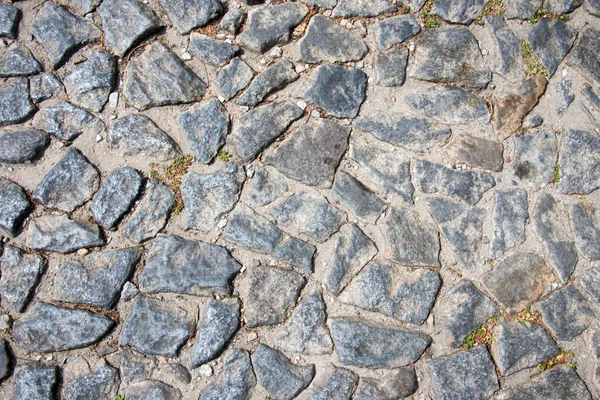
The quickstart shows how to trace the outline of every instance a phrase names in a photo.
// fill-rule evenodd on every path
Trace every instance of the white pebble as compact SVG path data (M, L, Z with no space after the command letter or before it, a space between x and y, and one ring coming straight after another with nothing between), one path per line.
M207 377L209 377L213 375L213 371L212 367L208 364L202 364L204 365L200 366L199 371L200 375Z
M321 113L317 110L313 110L312 112L311 110L311 116L315 118L319 118L321 117Z
M97 134L95 140L96 138L96 142L100 142L104 139L103 138L100 134Z
M278 58L282 56L283 52L281 48L279 47L275 47L269 52L270 57L274 58Z
M38 361L42 360L42 355L37 355L35 358L36 361Z
M83 256L87 255L89 252L90 251L84 248L77 250L78 255Z
M228 220L224 218L220 220L217 226L219 229L223 229L227 224Z
M301 64L297 64L295 67L295 71L298 73L300 73L306 70L305 66Z
M246 176L249 178L253 178L253 177L255 173L254 169L250 168L246 170Z
M241 106L240 109L242 112L247 112L249 109L249 107L247 106Z
M193 59L192 58L191 54L186 51L182 55L182 59L186 61L189 60Z
M218 100L222 103L225 102L225 98L222 96L218 96Z
M109 106L112 108L116 108L118 104L119 97L119 93L118 92L114 92L109 95Z
M307 103L303 100L299 100L296 104L297 106L303 110L305 110L307 106Z
M415 44L411 42L411 44L410 42L408 48L410 52L414 52L415 48Z
M260 60L260 64L264 64L262 65L266 64L266 60L264 58Z

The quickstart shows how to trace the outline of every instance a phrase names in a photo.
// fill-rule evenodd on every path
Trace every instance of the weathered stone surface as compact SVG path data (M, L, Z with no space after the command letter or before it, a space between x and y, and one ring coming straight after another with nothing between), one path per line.
M104 363L102 366L92 371L82 373L73 379L66 381L64 389L67 398L75 400L84 400L88 398L115 398L120 382L118 370Z
M319 368L315 378L311 386L298 397L299 400L349 400L352 396L354 389L359 378L355 373L347 369L335 366L329 362L324 368Z
M211 21L219 17L223 12L223 5L217 0L194 0L190 1L170 0L160 0L160 4L164 8L173 24L182 35L188 33L193 29L205 26Z
M241 187L245 177L240 167L233 163L228 163L225 167L213 173L205 174L190 172L184 176L180 189L186 212L186 220L183 228L207 232L214 228L226 213L232 210L238 200Z
M599 153L600 149L600 139L594 134L585 131L571 130L567 130L560 153L560 181L559 188L561 192L568 194L588 194L600 187L600 157Z
M8 377L11 372L11 368L12 364L9 353L9 349L7 344L5 340L0 341L0 381L1 381Z
M64 79L66 90L70 101L77 105L95 112L100 112L108 100L109 95L115 83L117 70L115 59L110 54L99 51L96 51L80 64L68 75Z
M98 14L100 15L104 32L104 45L110 52L122 58L132 47L163 27L163 23L161 21L148 6L142 4L137 0L109 0L103 1L98 10Z
M222 68L217 77L215 82L216 82L219 92L225 100L229 100L234 97L237 93L246 88L254 76L254 70L238 57L235 57L229 64Z
M526 368L533 367L546 360L560 354L560 350L556 343L543 327L528 322L514 321L504 321L495 326L492 331L494 339L491 345L491 352L498 366L499 370L502 375L509 375Z
M505 6L505 14L506 18L513 19L529 19L533 17L542 4L542 0L504 0L503 3Z
M109 129L108 138L110 144L115 147L120 148L125 155L129 155L142 153L164 160L172 159L180 155L180 150L176 142L167 134L163 131L149 118L142 114L129 114L113 121Z
M32 206L24 190L18 185L4 178L0 177L0 233L9 237L14 237L19 234L24 220L32 209Z
M502 255L507 250L523 243L526 239L525 228L526 222L529 218L528 207L528 197L526 192L522 190L517 190L501 191L499 190L495 192L495 205L493 213L493 235L490 252L491 256L495 259Z
M485 66L476 37L469 30L460 28L426 29L415 41L416 47L414 65L409 71L409 76L422 80L443 83L454 83L462 87L485 88L491 79L491 72ZM437 0L431 14L439 3L447 3L446 0ZM483 8L483 0L478 0Z
M51 66L56 69L63 65L70 57L74 53L81 47L86 44L98 41L101 35L101 30L91 23L76 17L70 13L63 7L47 1L37 13L34 18L32 26L33 34L37 40L44 48L50 60Z
M35 254L28 254L16 247L9 246L4 249L0 262L2 270L2 275L0 281L0 292L2 295L2 304L4 308L17 312L22 312L29 302L43 272L46 261L42 256Z
M101 120L85 110L81 109L63 101L62 101L41 109L35 116L33 120L33 126L48 133L52 134L61 139L67 141L72 141L84 133L90 136L94 136L104 130L105 125Z
M490 271L482 277L482 283L485 288L500 305L510 314L515 314L525 309L532 303L540 298L546 291L547 285L555 281L554 275L543 259L534 254L521 253L517 253L504 259Z
M480 16L486 4L486 0L461 0L457 1L447 0L437 0L431 9L431 15L435 15L440 17L447 22L469 25L476 18Z
M485 346L478 346L469 350L457 352L445 357L438 357L428 364L428 368L432 381L432 387L436 396L441 399L489 399L499 389L499 385L495 370L495 367Z
M290 39L290 30L299 24L308 12L308 8L305 5L297 3L286 3L280 5L255 8L250 10L246 24L246 28L239 37L240 45L250 50L261 53L269 50L274 46L287 43Z
M527 39L539 61L548 71L548 76L552 77L558 68L559 65L571 48L577 35L577 31L559 19L549 18L541 18L539 21L529 33Z
M206 85L172 50L160 42L154 42L138 57L129 61L125 71L123 93L131 105L140 110L144 110L151 107L188 103L200 100L205 93Z
M303 110L295 105L284 101L278 101L255 109L241 117L234 129L233 136L234 145L238 154L244 162L248 162L252 160L273 141L284 132L291 123L300 118L303 114Z
M378 85L391 87L400 86L404 83L409 52L407 48L402 48L398 49L394 49L384 52L379 52L375 54L374 65L376 76L375 81Z
M158 179L153 179L147 185L145 193L135 210L127 222L122 232L125 237L136 243L140 243L148 239L155 237L165 226L175 202L175 196L171 188L163 184Z
M280 174L275 171L264 168L260 168L254 172L252 179L249 184L247 192L248 193L247 198L250 205L257 207L264 206L270 204L286 192L288 191L288 186L285 179Z
M8 4L0 4L0 37L6 37L12 39L16 38L18 24L20 17L20 11L19 9Z
M330 292L336 295L340 293L363 266L374 257L377 252L377 248L368 236L363 233L356 224L346 224L328 241L326 245L320 252L324 259L324 263L317 263L315 274L316 278L326 285Z
M245 307L244 318L246 325L252 328L267 325L275 325L283 322L286 318L288 313L293 309L295 305L301 290L306 282L305 278L301 275L292 271L274 267L253 267L248 271L247 284L240 291Z
M340 171L337 175L332 190L332 194L335 201L341 204L349 210L358 218L363 221L374 223L386 206L384 202L355 178L346 172Z
M29 79L29 85L31 100L35 103L45 100L58 95L64 92L64 88L60 80L52 73L45 73L34 76Z
M586 400L592 398L585 384L578 375L573 368L567 365L559 365L534 377L519 386L499 392L495 397L499 400L515 400L525 398L535 400L540 400L552 398L561 399L579 399Z
M465 163L473 167L499 172L502 171L504 162L503 153L503 147L502 143L497 141L484 139L469 135L460 135L444 147L444 161L454 164L460 164Z
M374 135L377 139L415 151L423 152L437 144L443 143L451 134L451 129L433 124L429 120L418 118L407 117L400 114L392 114L375 111L375 112L363 115L357 118L353 124L356 128Z
M246 351L242 350L235 350L226 358L222 373L210 384L203 391L200 396L200 400L215 400L232 399L249 400L252 394L252 390L256 383L256 379L252 370L252 366L250 361L250 357Z
M128 400L145 400L149 399L158 400L182 400L181 392L177 389L163 382L155 380L146 380L141 382L131 385L126 389L125 395Z
M410 331L398 328L388 328L366 323L348 318L337 318L329 320L331 334L334 342L336 353L343 364L364 368L395 368L411 364L416 361L430 344L431 338L423 333Z
M101 0L58 0L57 2L62 5L68 7L70 11L79 16L84 16L89 13L95 10L101 2Z
M460 88L448 86L434 86L423 92L412 93L405 96L405 102L416 111L443 123L450 124L485 124L489 122L490 118L487 102L482 98L467 91Z
M212 360L218 356L236 332L240 323L240 305L238 299L231 299L222 301L214 300L210 300L204 311L202 320L198 324L195 343L192 351L191 364L191 368L196 368Z
M124 167L115 170L108 176L94 197L91 208L95 220L106 229L114 229L123 216L130 210L141 191L144 180L143 175L138 171L130 167Z
M226 295L231 293L231 280L241 267L224 247L193 240L187 240L171 235L159 235L154 242L154 246L149 253L146 265L139 278L139 287L142 292L154 293L169 292L202 296L208 296L214 293Z
M225 109L219 101L215 99L210 99L199 103L195 104L180 115L179 122L184 132L188 142L192 150L198 159L203 163L209 164L216 155L219 149L225 142L225 138L229 131L230 118Z
M301 96L306 100L321 108L329 115L339 118L353 118L357 116L361 105L365 101L366 91L367 76L362 70L351 68L347 68L337 65L325 64L318 67L312 75L308 84L308 90Z
M554 179L554 171L557 157L558 141L555 132L542 132L526 135L518 135L514 136L515 146L514 175L528 186L544 187Z
M389 264L371 264L364 268L345 289L339 298L340 302L357 306L370 311L375 311L405 321L420 325L426 320L433 305L442 283L438 273L423 269L410 270L410 269Z
M361 60L366 54L368 50L365 43L351 32L338 25L334 22L320 14L317 14L311 18L306 33L300 43L300 59L305 62L312 63L326 62L333 63L337 61L345 62Z
M124 346L131 346L146 354L153 355L160 355L166 357L173 357L177 355L178 351L193 332L195 323L193 315L183 309L170 307L162 302L141 296L137 296L133 301L119 338L119 345Z
M326 188L330 187L336 170L343 155L346 151L350 129L330 120L318 119L300 127L281 143L279 147L264 158L266 164L272 165L285 175L306 184Z
M536 75L518 84L504 87L492 98L493 112L493 120L495 131L503 140L518 130L521 126L524 118L535 106L538 102L538 100L544 93L548 82L544 76L540 75Z
M536 231L544 245L551 265L560 282L564 283L568 280L574 270L578 260L575 244L570 237L570 230L566 221L563 220L556 200L549 193L544 193L539 197L534 215L534 219Z
M366 378L361 378L353 397L354 400L394 400L407 398L415 393L418 388L418 383L414 367L410 366L391 371L380 379Z
M30 100L28 88L28 82L26 78L18 77L20 78L9 78L0 85L0 127L23 122L31 117L35 113L36 108Z
M282 60L269 67L253 80L249 87L242 93L236 101L237 104L251 106L255 106L271 93L286 86L288 84L298 79L299 75L295 72L293 64L290 61Z
M593 266L582 270L576 280L581 286L593 302L600 303L600 266Z
M331 15L336 18L341 17L375 17L382 14L396 11L396 7L385 0L340 0L338 4L334 9Z
M83 257L75 257L62 261L54 281L53 299L71 303L84 304L97 307L108 308L114 304L124 284L131 275L142 253L142 248L132 248L128 249L121 249L103 253L95 252Z
M42 71L42 67L35 57L31 53L28 47L22 44L16 44L7 50L2 56L0 60L0 77L25 76L36 74Z
M109 355L107 358L112 364L119 367L120 373L124 384L128 384L142 381L149 378L150 376L156 368L156 362L154 358L146 356L135 350L128 348L123 348L115 353Z
M94 166L77 150L73 148L69 148L67 152L61 160L46 174L33 193L33 199L43 204L47 207L54 208L68 212L72 211L89 200L97 190L100 184L100 175Z
M508 26L504 18L500 16L490 15L482 17L493 44L494 48L492 54L493 59L492 70L509 81L514 82L519 82L525 79L525 63L522 56L522 49L520 41L514 33Z
M58 367L47 367L40 365L25 365L15 373L14 388L14 400L26 400L30 399L51 400L55 398L54 393L58 385Z
M586 0L585 5L586 10L591 14L595 16L600 17L600 1L598 0Z
M569 206L569 211L577 248L587 260L595 261L600 260L600 248L597 243L600 243L600 213L590 202L579 202Z
M389 18L387 18L374 24L373 28L377 45L380 50L386 50L395 45L402 43L411 38L419 33L421 29L419 25L410 14L407 14Z
M59 307L48 303L36 302L13 326L13 336L22 347L30 351L41 352L50 352L76 349L89 346L99 341L109 330L115 324L112 320L105 316L86 311Z
M590 304L581 291L575 285L569 285L555 292L549 297L540 303L538 307L541 312L543 321L549 329L552 334L559 340L571 340L580 334L589 327L595 315L594 311L590 308Z
M302 301L295 310L291 316L279 330L274 334L273 339L279 349L287 352L298 353L308 355L319 355L330 354L333 348L333 344L325 324L326 318L325 305L321 294L317 291L313 291L309 295L305 295Z
M246 13L242 10L237 8L231 7L223 17L220 22L218 26L220 30L226 31L233 34L237 34L240 28L246 17Z
M269 394L275 398L285 400L291 400L310 384L315 374L315 367L313 364L303 365L298 365L292 364L284 354L265 345L259 344L258 348L252 355L252 361L258 382L264 387Z
M235 54L239 52L239 47L221 40L217 40L205 35L196 32L192 32L190 38L189 51L204 61L217 66L225 66Z
M0 133L0 162L12 164L21 163L35 159L40 155L50 142L49 138L44 132L33 129L22 129L18 130L4 131Z
M548 13L561 14L570 13L583 4L583 0L547 0L546 8Z
M78 220L73 220L63 214L59 215L47 215L31 220L29 224L28 235L28 246L34 249L53 251L63 253L69 253L77 250L83 248L102 246L104 242L99 226Z

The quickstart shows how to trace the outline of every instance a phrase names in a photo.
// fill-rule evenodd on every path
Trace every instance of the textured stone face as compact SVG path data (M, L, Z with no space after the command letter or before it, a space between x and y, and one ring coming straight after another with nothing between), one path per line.
M216 82L218 88L221 95L225 100L229 100L246 87L250 82L254 76L254 70L238 57L235 57L229 64L222 68L217 77Z
M587 194L597 189L600 185L600 180L598 177L598 169L600 168L598 152L600 149L600 139L596 136L585 131L567 130L560 154L560 161L561 165L559 190L564 193L569 194Z
M512 82L517 82L522 81L525 77L525 64L522 55L522 50L520 42L516 35L508 26L505 19L499 16L488 15L482 18L494 44L493 55L493 71ZM505 6L507 15L509 11L508 1ZM534 3L533 1L528 3Z
M29 82L31 99L35 104L64 92L64 87L60 80L52 73L44 73L30 78Z
M97 50L64 79L67 92L70 100L77 105L95 112L101 111L107 101L116 79L116 64L114 58L109 54L98 51Z
M35 254L28 254L19 248L10 246L5 248L0 259L0 265L2 269L2 275L0 281L0 292L2 296L4 306L17 312L21 312L27 305L32 296L42 274L46 261L43 257Z
M521 19L525 20L533 17L542 4L542 0L504 0L503 2L505 6L505 16L510 19Z
M367 52L367 47L365 43L350 32L328 19L317 13L311 20L308 26L307 31L300 44L300 52L302 61L310 63L343 61L341 62L356 61L362 59Z
M393 46L404 42L419 33L421 29L419 25L411 15L400 15L402 16L392 17L379 22L374 25L375 34L377 45L380 50L386 50Z
M29 213L31 209L31 204L24 191L20 186L4 178L0 178L0 232L5 235L12 237L17 236L21 229L23 221Z
M91 208L93 214L96 221L106 229L113 229L123 216L126 213L130 210L141 191L144 179L140 172L130 167L124 167L113 171L106 179L98 191L95 195Z
M82 248L101 246L105 243L102 235L98 226L93 224L78 220L71 219L62 213L61 215L47 215L34 219L29 223L28 232L28 245L34 249L54 251L62 253L69 253Z
M196 28L205 26L212 20L219 17L223 11L223 5L217 0L194 0L190 1L170 0L160 0L160 3L168 14L172 22L181 34L186 34Z
M554 336L559 340L570 340L577 336L589 327L595 314L592 310L588 301L577 287L569 284L560 290L555 292L538 306L544 322Z
M341 204L362 221L367 221L373 223L381 214L385 207L385 203L359 181L351 175L345 172L339 172L336 177L332 190L332 194L335 201Z
M141 382L131 385L126 389L125 395L127 399L136 400L152 399L163 400L182 400L181 392L177 389L160 381L152 380L146 380Z
M582 32L580 40L574 48L568 60L569 64L574 66L582 71L587 76L598 84L600 83L600 73L598 70L597 66L600 61L600 48L599 46L600 30L589 27ZM600 14L600 4L596 4L597 9L596 14ZM593 3L589 1L587 3L591 5Z
M465 163L473 167L480 168L491 171L497 172L502 171L504 162L503 153L503 145L499 142L468 135L462 135L451 142L445 149L444 159L453 163Z
M109 132L109 141L112 145L121 149L125 155L137 154L141 152L165 160L174 158L180 154L179 148L176 142L156 125L151 119L142 114L130 114L115 120L111 125Z
M526 238L525 229L526 222L529 217L527 192L520 190L512 191L495 191L495 205L493 215L493 227L494 231L491 246L491 254L493 258L496 258L504 253L507 249L515 247L524 242Z
M562 60L567 54L571 48L575 40L577 34L576 30L567 25L566 23L558 19L546 18L541 18L536 26L530 31L527 39L539 61L548 71L549 77L553 76Z
M189 50L202 60L217 66L223 66L228 63L231 58L239 51L239 47L224 41L217 40L205 35L193 31L190 36L190 41Z
M3 131L0 135L0 162L12 164L23 163L34 159L40 155L42 151L46 148L50 141L47 135L41 131L33 129L19 130Z
M358 375L348 369L337 367L332 364L327 364L326 367L317 370L317 374L310 387L299 396L299 399L305 400L310 399L319 399L317 400L331 399L350 400L358 380Z
M20 123L30 118L36 110L36 108L31 101L29 96L27 78L9 78L0 85L0 127Z
M233 399L249 400L251 397L251 392L256 383L256 379L253 372L250 357L246 351L242 350L236 350L227 357L227 358L222 372L215 381L205 388L200 397L200 400L210 400Z
M100 398L104 396L112 397L116 395L120 382L118 370L105 364L95 370L87 373L82 373L76 377L67 381L65 387L65 393L69 398L78 399L84 398L87 396L91 396L95 398Z
M60 101L42 109L35 115L33 122L34 127L52 134L65 141L72 141L84 133L91 136L100 133L105 127L104 122L90 113L69 103Z
M512 389L504 390L498 393L497 398L501 400L508 400L526 397L536 400L546 399L553 396L557 398L574 398L587 400L592 398L584 383L572 367L563 365L558 366L538 375L531 380L523 384Z
M334 9L332 15L334 17L375 17L382 14L396 11L396 7L385 0L340 0L338 4Z
M225 138L229 132L230 119L225 109L219 101L215 99L210 99L194 105L180 115L179 122L184 131L187 140L194 153L199 160L206 164L210 163L217 154L218 150L225 142Z
M31 53L28 47L20 44L15 45L5 52L0 60L0 77L25 76L36 74L42 71L42 67L35 57Z
M54 391L58 383L58 371L57 367L45 367L37 366L25 366L18 370L15 375L14 390L14 399L23 400L35 398L42 400L50 400L54 398Z
M20 15L19 9L8 4L0 4L0 37L15 38Z
M419 386L414 368L411 366L397 369L386 374L381 379L365 378L361 378L354 394L353 399L360 400L390 400L407 398L415 393Z
M275 91L283 88L288 84L296 80L300 77L295 71L291 62L285 60L276 63L268 68L253 80L249 87L242 93L236 101L237 104L251 106L255 106L261 102L266 96Z
M380 52L375 55L374 66L376 74L376 78L375 82L379 85L383 86L392 87L402 86L405 80L407 63L409 53L407 49L402 48L400 49L394 49L384 52Z

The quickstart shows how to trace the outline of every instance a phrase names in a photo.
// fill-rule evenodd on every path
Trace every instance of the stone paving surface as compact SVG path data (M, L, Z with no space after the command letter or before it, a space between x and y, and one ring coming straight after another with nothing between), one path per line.
M0 15L0 399L212 400L575 399L600 399L600 2L596 0L1 0Z

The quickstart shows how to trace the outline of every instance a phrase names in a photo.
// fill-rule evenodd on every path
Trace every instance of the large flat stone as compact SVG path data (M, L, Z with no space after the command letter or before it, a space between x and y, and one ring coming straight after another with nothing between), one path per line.
M46 367L42 365L24 365L16 371L14 382L14 400L27 400L32 399L47 400L51 400L55 399L55 392L58 386L59 376L59 372L57 367Z
M87 111L83 109L76 107L69 103L64 101L60 101L41 109L35 116L33 120L33 126L37 128L53 135L65 141L72 141L84 133L92 137L100 133L105 129L105 125L103 121Z
M564 139L560 153L560 177L559 190L566 194L588 194L600 187L600 138L594 134L585 131L573 130L567 130Z
M397 7L384 0L340 0L336 7L333 9L332 16L336 18L343 17L345 18L350 17L375 17L379 15L396 11Z
M405 80L409 53L408 49L404 48L392 49L388 51L376 53L373 65L375 72L375 83L382 86L393 87L402 86Z
M0 60L0 77L5 78L5 77L26 76L37 74L42 71L42 67L38 60L32 55L28 47L22 44L16 44L8 49L2 56Z
M216 81L215 81L220 94L225 100L229 100L235 96L241 91L246 88L254 76L254 70L239 57L234 57L230 63L223 67L217 76Z
M495 203L492 220L493 228L493 234L490 251L491 257L495 259L502 255L507 250L523 243L526 239L525 229L526 223L529 218L527 192L523 190L499 190L495 192Z
M494 140L485 139L469 135L459 135L456 139L451 141L448 145L444 147L444 161L454 164L467 164L473 167L498 172L502 171L504 162L503 152L504 150L502 143Z
M91 208L95 220L106 229L113 230L121 219L131 208L141 192L144 181L143 175L138 171L130 167L123 167L113 171L107 176L102 185L94 197Z
M575 286L571 284L553 293L536 307L542 313L542 320L556 339L565 341L569 341L578 336L590 326L596 317L595 313L590 306L589 302L580 290Z
M131 216L128 220L122 232L125 237L137 244L154 237L165 227L175 202L175 196L173 190L156 179L152 179L147 185L144 195Z
M600 247L596 244L600 243L600 212L597 212L597 208L590 202L579 202L569 206L569 211L571 223L575 237L575 242L578 249L583 256L589 260L594 261L600 260Z
M577 36L577 31L566 23L559 19L549 18L541 18L527 36L527 40L542 66L548 70L548 76L552 77L557 70L560 64L571 48Z
M64 386L64 392L67 398L72 399L81 400L87 398L104 398L102 397L112 398L116 395L120 384L119 371L104 362L101 366L94 370L83 370L77 371L75 376L66 379Z
M522 54L522 49L520 41L513 31L508 26L505 19L501 16L490 15L482 17L494 47L492 53L493 61L492 66L492 70L510 82L519 82L525 79L525 63Z
M43 151L48 145L50 141L49 137L43 132L35 129L18 129L20 130L2 131L0 134L0 162L10 164L22 163L39 158Z
M155 124L151 119L142 114L128 114L113 121L108 132L108 139L111 146L122 149L123 154L128 155L143 153L146 155L152 156L162 160L168 160L176 157L181 154L179 147L175 141Z
M373 27L377 46L380 50L386 50L395 45L400 44L418 34L421 30L420 26L410 14L407 14L384 19L376 23Z
M231 58L240 51L238 46L220 40L214 39L208 36L196 32L192 32L190 38L189 51L203 61L216 66L223 66L228 63Z
M10 78L0 84L0 127L20 123L25 121L33 115L37 109L31 101L29 96L28 83L27 79L22 77Z
M160 4L164 8L173 24L182 35L189 33L193 29L205 26L218 17L223 13L224 8L220 1L216 0L193 0L183 2L179 0L160 0Z
M234 350L225 360L223 370L202 392L199 400L216 400L231 399L250 400L252 394L252 390L256 384L256 379L252 370L252 365L247 351L243 350Z
M390 371L379 379L362 377L355 391L353 398L355 400L395 400L407 398L414 394L417 390L419 386L414 366L409 366Z
M185 134L187 140L196 157L204 164L209 164L216 155L219 149L225 142L225 138L229 132L230 118L222 104L216 99L210 99L199 103L195 104L179 116L179 122Z
M294 68L294 66L289 60L282 60L269 67L254 79L250 85L239 97L236 101L237 104L251 106L255 106L271 93L283 88L290 83L296 81L299 77Z
M4 178L0 177L0 233L9 237L15 237L20 233L23 222L32 209L32 205L29 200L25 191L18 185Z
M220 301L216 300L210 300L204 311L202 320L198 324L195 343L192 352L191 367L196 368L212 360L218 356L236 332L240 324L240 305L237 299Z
M226 31L233 34L237 34L246 17L246 11L236 8L230 8L225 14L221 20L218 26L219 30Z
M527 135L514 135L515 147L514 174L519 180L523 181L527 186L544 187L550 182L554 180L554 176L558 145L558 141L555 132L541 132Z
M39 250L45 250L63 253L69 253L84 248L101 246L105 244L101 231L97 225L78 220L72 219L63 214L59 215L47 215L31 220L29 224L27 241L29 247Z
M64 78L64 82L68 96L71 102L77 105L95 112L100 112L106 103L115 83L117 71L117 66L115 60L110 54L99 51L96 51L80 64L68 75Z
M480 16L486 4L486 0L437 0L431 9L431 15L435 15L450 23L455 23L469 25L476 18Z
M14 312L22 312L29 302L34 293L35 289L38 284L47 261L41 256L36 254L29 254L17 247L9 246L4 248L3 254L0 259L0 263L2 270L2 275L0 281L0 292L2 295L2 301L3 307Z
M577 8L583 4L583 0L547 0L546 8L549 13L559 14L564 14L573 12Z
M379 197L351 175L345 172L341 171L337 173L332 190L332 194L333 198L336 202L341 204L351 212L355 216L362 221L373 223L377 220L386 206L384 202Z

